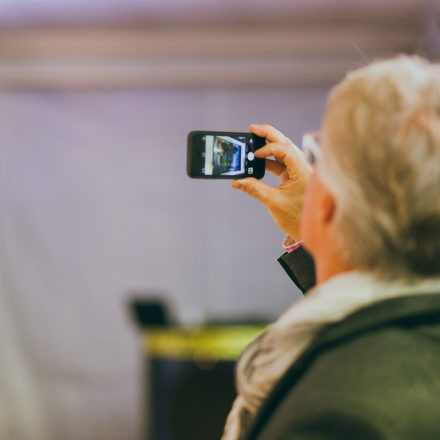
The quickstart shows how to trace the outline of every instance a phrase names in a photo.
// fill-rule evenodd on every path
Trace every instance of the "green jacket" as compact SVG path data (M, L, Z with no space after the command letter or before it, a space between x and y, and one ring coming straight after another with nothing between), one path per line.
M440 439L440 295L421 294L386 300L352 314L340 322L323 328L309 348L290 368L274 389L261 409L245 440L317 440L330 439L409 440Z

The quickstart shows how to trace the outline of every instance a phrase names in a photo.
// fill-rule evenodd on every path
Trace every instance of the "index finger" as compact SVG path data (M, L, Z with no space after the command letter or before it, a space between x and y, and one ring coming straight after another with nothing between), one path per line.
M287 140L286 136L278 130L272 126L267 124L251 124L249 128L252 133L260 137L265 138L269 142L282 142Z
M259 158L266 158L272 155L276 160L278 162L285 165L288 169L290 171L300 168L305 168L309 169L309 165L306 160L304 155L298 147L291 143L270 143L260 148L255 152L255 156Z

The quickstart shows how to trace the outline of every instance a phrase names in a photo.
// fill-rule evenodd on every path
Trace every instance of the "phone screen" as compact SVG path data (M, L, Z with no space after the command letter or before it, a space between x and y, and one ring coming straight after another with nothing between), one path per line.
M256 149L264 145L264 140L249 133L204 132L203 132L191 132L188 138L189 142L188 147L188 173L191 177L214 178L237 178L254 176L260 178L264 176L264 160L256 159L254 153Z

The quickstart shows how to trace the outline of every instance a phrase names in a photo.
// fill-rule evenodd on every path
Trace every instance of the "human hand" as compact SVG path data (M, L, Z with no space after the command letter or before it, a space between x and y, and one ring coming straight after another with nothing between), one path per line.
M274 187L254 178L248 178L232 181L232 187L243 191L254 197L265 205L276 224L283 231L296 240L300 240L300 219L303 206L305 193L311 169L305 158L304 154L285 136L272 126L263 124L251 124L250 131L256 135L265 138L267 142L265 146L255 151L255 158L266 158L266 169L279 177L280 185ZM272 155L274 159L268 159Z

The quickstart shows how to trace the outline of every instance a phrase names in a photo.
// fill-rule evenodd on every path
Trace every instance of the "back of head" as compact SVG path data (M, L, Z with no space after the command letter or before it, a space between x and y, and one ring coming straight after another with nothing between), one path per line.
M333 193L337 201L334 231L340 249L346 260L356 267L374 272L382 278L415 278L440 275L440 67L416 57L402 56L391 60L378 62L348 74L344 81L334 88L330 95L323 123L322 139L323 151L318 171L323 181Z

